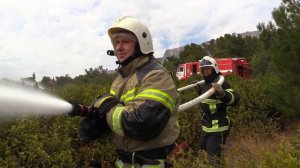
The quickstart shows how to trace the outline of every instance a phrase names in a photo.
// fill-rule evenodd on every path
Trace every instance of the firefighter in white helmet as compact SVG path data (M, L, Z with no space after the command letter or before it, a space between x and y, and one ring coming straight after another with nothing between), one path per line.
M178 93L171 75L167 71L153 56L153 47L151 35L147 27L135 18L126 16L119 19L109 28L108 33L110 38L119 64L118 75L113 82L109 94L102 95L94 104L94 108L101 112L98 116L105 116L105 121L110 132L110 138L117 148L118 158L116 162L116 167L139 167L137 166L165 167L165 160L167 156L173 148L175 141L179 137L180 128L178 122L178 108L180 101Z
M222 145L224 145L229 132L230 123L226 113L227 106L237 104L239 101L239 95L233 91L230 87L229 82L224 81L223 85L217 84L221 74L217 64L216 60L208 56L204 56L200 61L200 69L201 73L204 78L205 82L204 84L197 87L197 92L200 96L207 91L212 87L216 88L215 89L215 93L208 98L202 101L200 104L202 111L201 117L202 121L202 131L200 137L199 143L199 147L207 152L211 162L219 164L219 160L221 155L221 151Z

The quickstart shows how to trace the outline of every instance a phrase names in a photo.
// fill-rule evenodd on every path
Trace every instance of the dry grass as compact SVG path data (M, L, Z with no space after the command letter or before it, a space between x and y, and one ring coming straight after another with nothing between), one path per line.
M275 131L267 134L270 136L259 135L255 134L250 134L241 136L241 135L230 136L228 140L226 145L224 146L224 150L223 155L224 153L225 166L230 168L241 167L255 167L256 163L260 162L264 153L268 151L272 153L277 151L281 142L289 140L295 136L298 129L300 125L300 120L295 122L290 122L291 124L283 130L279 131Z

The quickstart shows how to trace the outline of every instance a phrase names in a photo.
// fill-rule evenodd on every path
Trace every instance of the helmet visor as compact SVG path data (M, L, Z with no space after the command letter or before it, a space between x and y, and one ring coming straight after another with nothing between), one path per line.
M204 59L202 61L201 59L200 67L209 66L213 66L212 62L208 60Z
M134 34L130 33L126 33L122 32L123 33L118 33L114 34L111 38L112 45L115 47L120 39L121 40L124 42L136 42L137 40Z

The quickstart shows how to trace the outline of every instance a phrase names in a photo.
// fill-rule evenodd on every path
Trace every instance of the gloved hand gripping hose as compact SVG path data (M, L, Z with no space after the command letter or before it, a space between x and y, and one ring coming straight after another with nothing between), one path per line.
M72 111L68 113L67 114L67 115L72 117L77 116L82 116L80 117L87 116L90 112L91 114L92 109L90 107L83 105L75 103L71 103L72 107Z

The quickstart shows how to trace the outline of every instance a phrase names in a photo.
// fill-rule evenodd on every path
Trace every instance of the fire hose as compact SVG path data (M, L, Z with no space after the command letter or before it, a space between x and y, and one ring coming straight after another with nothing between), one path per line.
M180 105L178 111L181 112L186 110L198 104L205 99L212 95L215 91L214 87L211 87L210 89L203 94L196 98L189 101L185 103ZM84 116L89 115L92 109L87 106L76 104L76 106L73 105L73 111L75 111L75 117L76 115L80 116ZM182 92L188 90L197 86L198 85L204 84L204 80L202 80L200 81L186 86L178 89L179 92ZM221 85L222 85L224 81L224 77L220 75L220 78L217 83Z
M181 112L186 110L198 104L203 100L207 98L212 95L215 91L214 87L211 87L210 89L198 97L185 103L180 105L178 111ZM185 91L189 89L193 88L204 83L204 80L202 80L198 82L193 84L188 85L184 87L178 89L179 92ZM222 85L224 81L224 77L220 75L220 78L218 82L217 83L221 85Z

